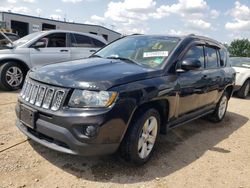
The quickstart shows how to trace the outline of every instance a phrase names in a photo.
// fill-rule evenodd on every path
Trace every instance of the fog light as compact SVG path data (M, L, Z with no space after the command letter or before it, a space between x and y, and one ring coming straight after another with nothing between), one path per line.
M84 134L89 137L91 137L96 136L98 131L98 127L97 126L89 125L90 126L86 126L84 129Z

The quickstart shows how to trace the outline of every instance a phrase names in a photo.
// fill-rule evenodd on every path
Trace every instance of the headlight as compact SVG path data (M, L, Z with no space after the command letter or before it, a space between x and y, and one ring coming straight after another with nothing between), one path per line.
M69 104L70 107L80 108L83 107L107 107L113 104L118 94L115 92L106 91L102 91L96 92L98 91L79 90L74 90L74 91L70 99Z

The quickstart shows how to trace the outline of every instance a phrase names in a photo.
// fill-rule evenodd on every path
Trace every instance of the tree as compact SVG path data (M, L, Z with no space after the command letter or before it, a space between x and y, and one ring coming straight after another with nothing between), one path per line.
M232 41L228 49L229 49L230 56L245 57L250 57L250 41L247 39L237 39L233 41Z

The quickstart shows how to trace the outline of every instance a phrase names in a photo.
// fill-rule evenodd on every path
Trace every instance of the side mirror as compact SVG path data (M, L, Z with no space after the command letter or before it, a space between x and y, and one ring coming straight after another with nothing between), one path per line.
M42 48L46 47L46 43L43 41L39 41L37 42L32 46L35 48Z
M180 67L182 69L186 71L198 69L201 67L201 63L198 59L188 58L189 59L185 59L181 62Z

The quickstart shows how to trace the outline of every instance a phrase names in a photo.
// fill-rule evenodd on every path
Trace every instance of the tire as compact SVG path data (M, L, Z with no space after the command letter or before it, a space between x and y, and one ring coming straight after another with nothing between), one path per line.
M216 107L213 113L208 115L207 117L208 119L209 120L216 123L222 121L224 118L227 110L229 97L228 93L224 92L216 106Z
M160 116L157 110L153 109L148 109L147 111L143 113L139 113L139 116L138 116L132 121L122 142L120 148L120 154L121 156L125 161L135 165L141 165L147 162L150 158L151 157L155 147L156 140L157 140L160 128Z
M241 98L246 98L248 96L250 89L250 81L248 80L246 80L240 89L237 93L237 96Z
M17 63L15 62L6 62L0 66L0 89L10 91L17 90L21 88L23 84L25 76L26 73L24 68Z

